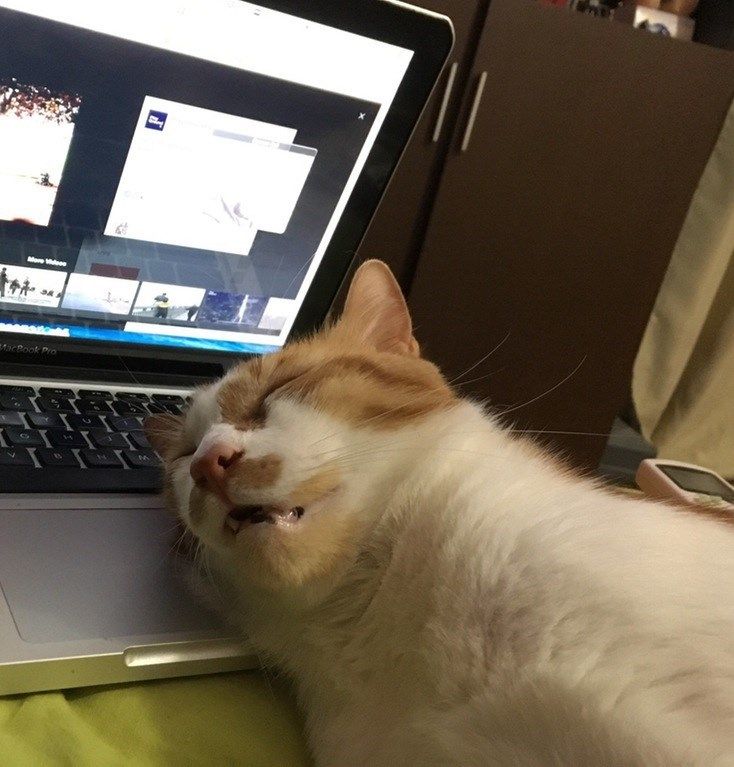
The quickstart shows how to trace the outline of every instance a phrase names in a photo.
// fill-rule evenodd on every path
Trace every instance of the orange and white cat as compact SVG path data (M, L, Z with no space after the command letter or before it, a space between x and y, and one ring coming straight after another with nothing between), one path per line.
M268 662L292 675L307 719L308 737L317 765L328 767L476 765L645 765L734 765L734 528L659 504L624 498L564 471L531 444L507 432L482 407L458 397L435 366L420 356L405 303L388 268L369 261L354 276L342 318L315 336L234 368L223 380L198 392L185 418L151 434L166 458L169 502L200 542L202 555L224 609Z

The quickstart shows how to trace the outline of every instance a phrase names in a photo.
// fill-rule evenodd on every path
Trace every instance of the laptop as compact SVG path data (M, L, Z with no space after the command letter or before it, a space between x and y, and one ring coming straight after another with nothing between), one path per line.
M291 337L321 324L453 43L449 20L396 2L373 0L274 0L255 5L237 0L0 0L0 23L4 40L0 56L0 695L240 669L256 665L250 649L189 593L189 561L176 553L177 525L160 502L160 464L141 427L148 414L182 412L193 387L221 375L244 357L275 352Z

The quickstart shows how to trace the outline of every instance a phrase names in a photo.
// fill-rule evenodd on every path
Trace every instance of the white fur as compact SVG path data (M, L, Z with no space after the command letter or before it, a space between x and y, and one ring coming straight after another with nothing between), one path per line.
M231 615L270 661L293 676L307 718L310 743L319 767L426 765L734 765L734 528L657 504L622 498L561 472L498 427L480 408L467 402L399 430L356 429L292 403L275 402L265 429L237 435L249 453L277 450L285 457L279 493L335 455L344 477L338 497L308 510L299 524L313 524L317 514L350 514L355 519L355 551L317 582L258 590L245 575L247 565L214 541L208 553ZM239 535L260 535L262 546L277 544L277 535L301 535L306 527L285 531L263 524ZM177 492L184 510L190 489L185 460L178 470Z

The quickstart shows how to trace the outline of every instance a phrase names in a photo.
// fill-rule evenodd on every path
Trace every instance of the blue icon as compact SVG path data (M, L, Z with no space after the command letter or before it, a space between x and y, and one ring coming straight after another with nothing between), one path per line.
M159 112L161 111L150 110L148 116L146 123L146 128L162 131L164 128L167 118L167 113Z

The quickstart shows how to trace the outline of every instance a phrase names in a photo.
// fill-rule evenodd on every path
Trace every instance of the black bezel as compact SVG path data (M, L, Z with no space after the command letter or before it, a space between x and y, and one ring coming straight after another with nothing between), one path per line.
M385 0L265 0L257 5L414 50L414 56L324 256L316 277L308 291L291 333L291 338L313 331L323 321L346 274L387 184L453 45L453 29L448 18ZM41 367L45 377L86 376L93 370L97 378L121 380L138 379L142 381L203 380L214 377L246 355L206 350L173 350L151 345L121 344L116 348L107 342L71 340L4 332L0 340L5 345L42 346L52 351L32 358L26 353L0 352L0 365L6 374L37 376Z

